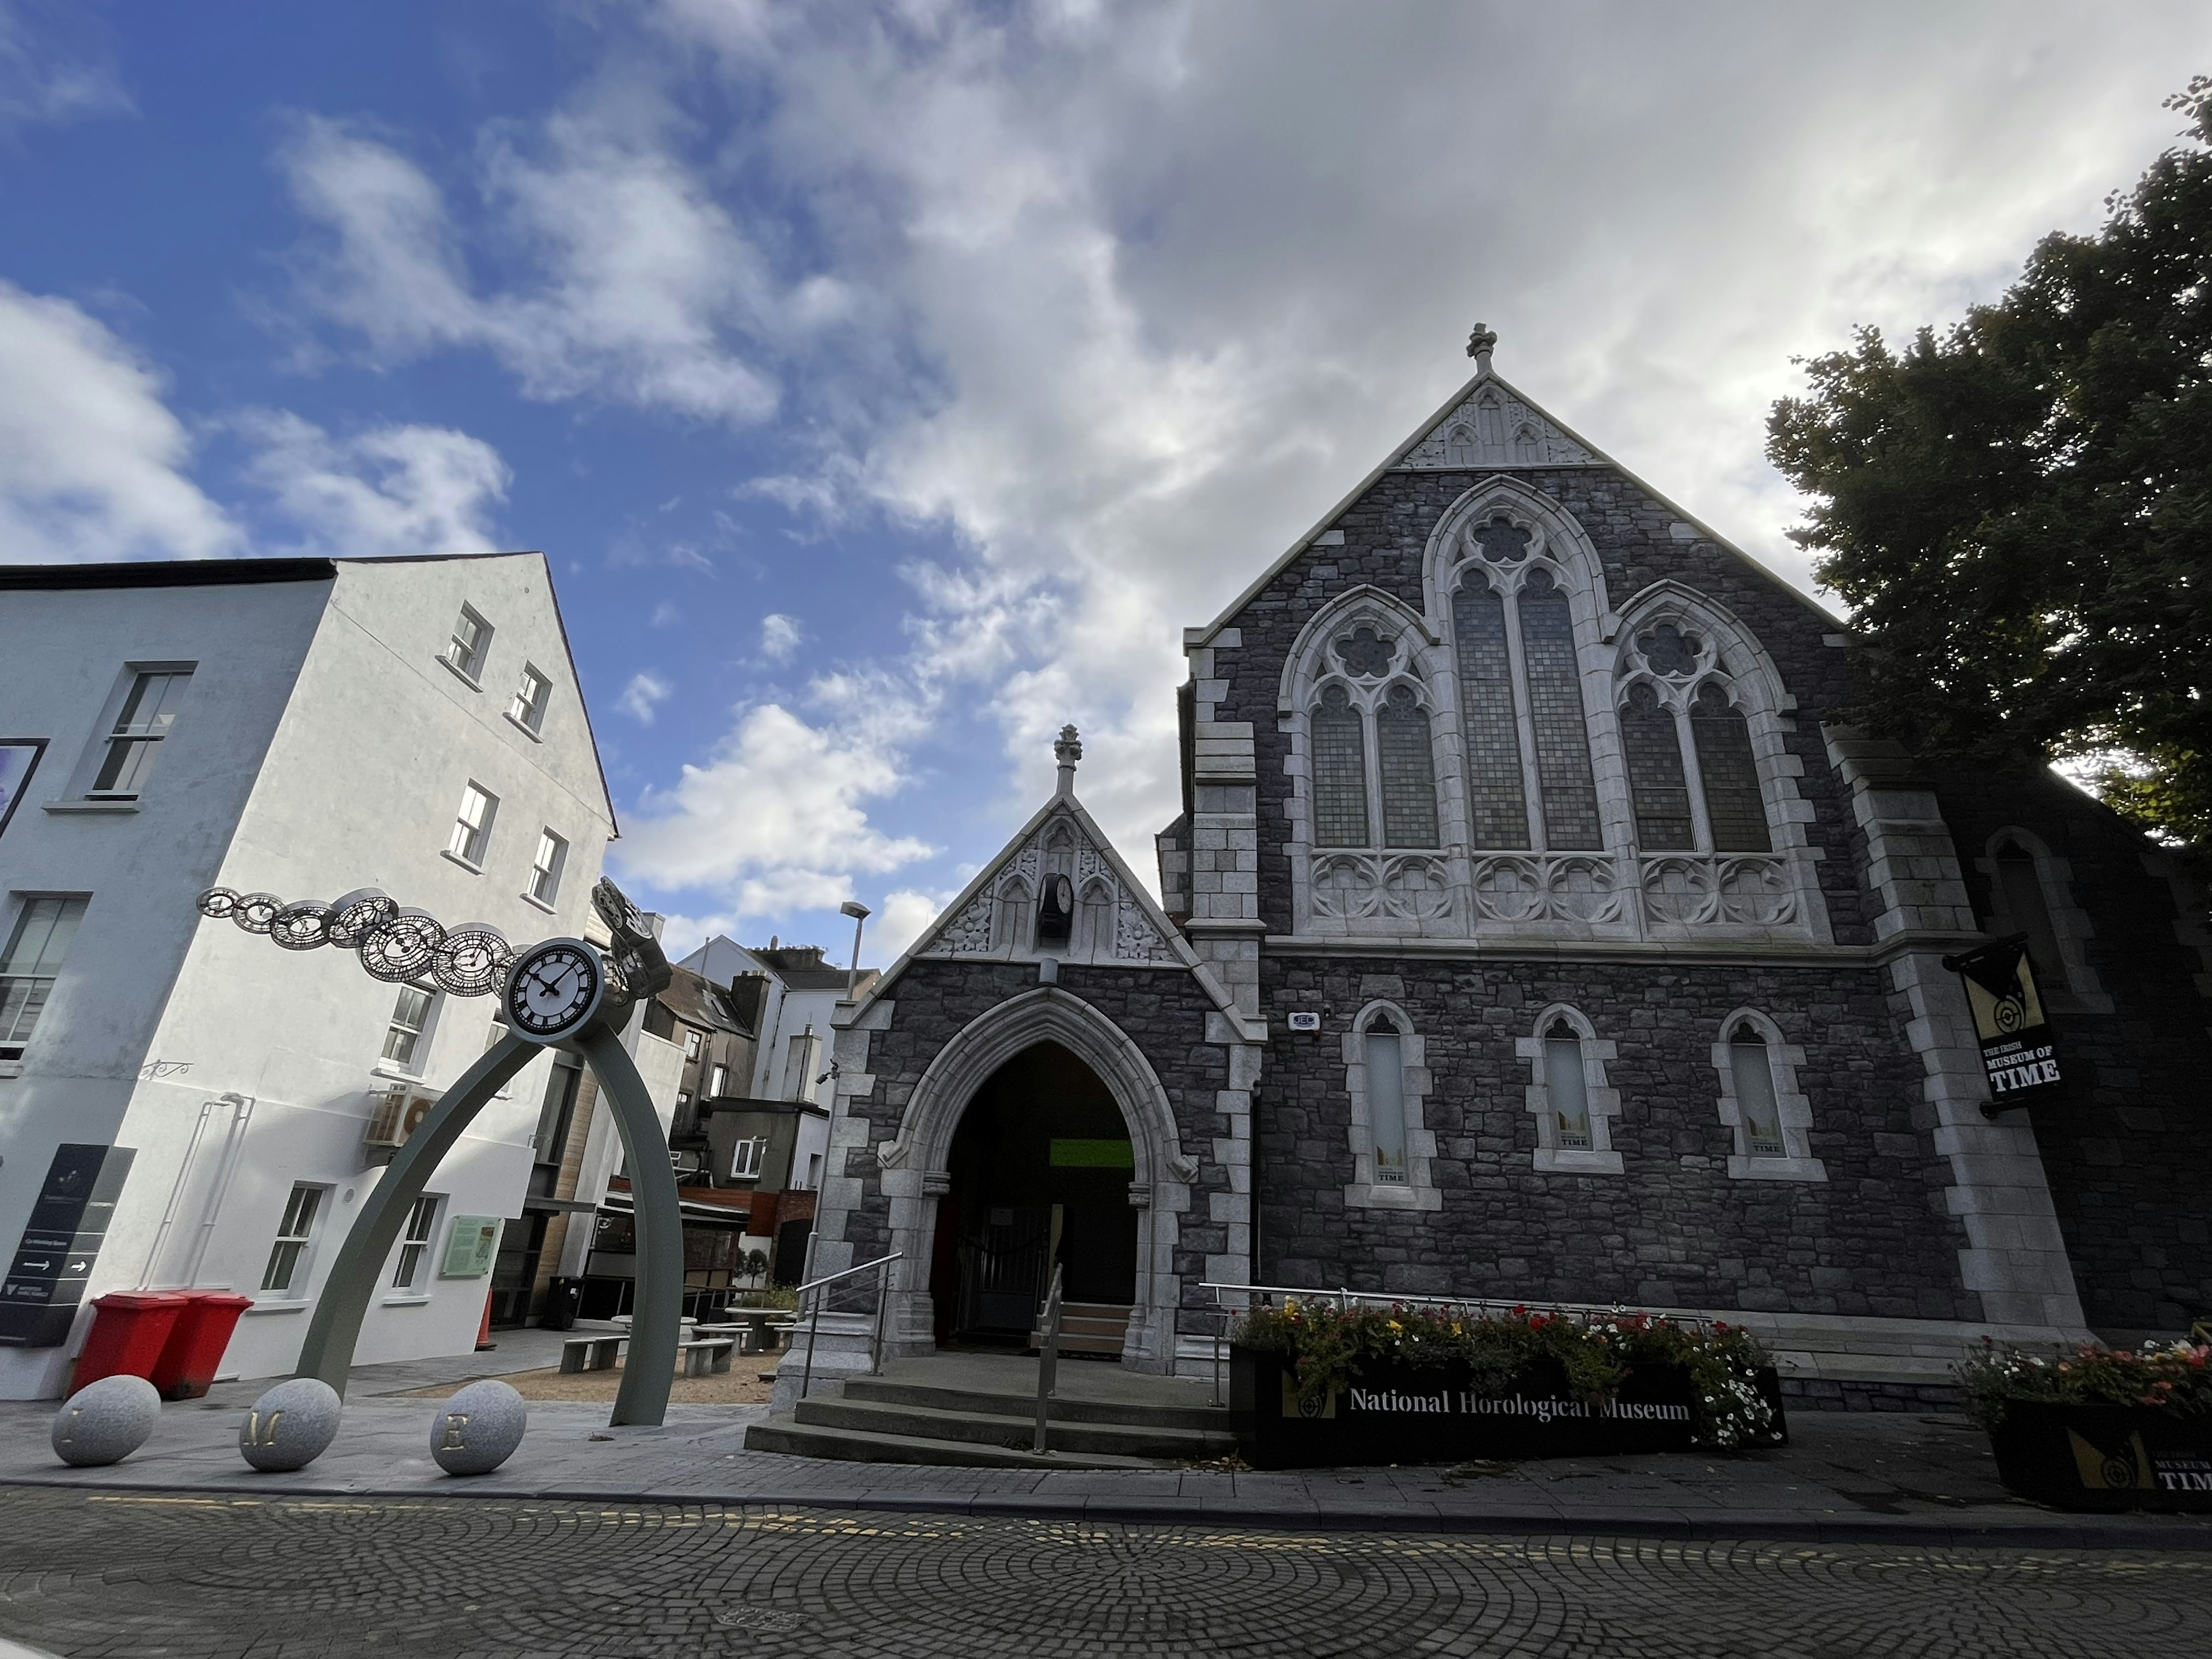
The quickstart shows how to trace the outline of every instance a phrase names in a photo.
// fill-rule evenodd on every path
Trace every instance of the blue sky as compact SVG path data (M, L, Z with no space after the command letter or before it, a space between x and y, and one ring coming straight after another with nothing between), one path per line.
M625 832L611 866L684 945L710 930L844 945L836 902L857 896L880 912L871 960L906 942L1049 788L1051 733L1073 720L1086 737L1080 791L1141 873L1174 804L1172 700L1182 626L1205 622L1459 381L1474 322L1499 329L1498 368L1588 436L1796 580L1805 566L1782 536L1798 507L1760 459L1765 407L1798 384L1790 358L1837 347L1861 321L1899 331L1997 293L2045 230L2086 228L2174 133L2160 99L2212 63L2202 5L1528 6L1262 3L776 5L743 0L172 4L0 0L0 561L543 549L552 560Z

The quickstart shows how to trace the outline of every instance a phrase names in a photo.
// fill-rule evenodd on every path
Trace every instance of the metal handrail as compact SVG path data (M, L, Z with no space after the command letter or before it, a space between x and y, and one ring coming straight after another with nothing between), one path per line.
M803 1299L805 1292L871 1271L879 1273L875 1322L872 1340L870 1376L877 1375L880 1370L884 1313L888 1302L888 1266L903 1258L903 1252L893 1252L887 1256L804 1283L797 1287L796 1294ZM822 1305L826 1297L817 1297L809 1318L807 1351L803 1367L800 1398L807 1398L811 1387L811 1376Z
M1056 1367L1062 1312L1062 1264L1055 1264L1046 1304L1042 1331L1033 1451L1041 1455L1048 1450L1048 1401L1056 1388Z

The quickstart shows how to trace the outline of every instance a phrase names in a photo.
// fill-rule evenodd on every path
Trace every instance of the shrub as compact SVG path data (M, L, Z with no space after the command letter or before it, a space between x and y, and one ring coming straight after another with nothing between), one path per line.
M1979 1352L1953 1368L1968 1398L1970 1411L1987 1427L2002 1421L2008 1404L2018 1401L2148 1407L2185 1415L2212 1413L2212 1346L2178 1340L2167 1345L2148 1343L2138 1350L2113 1350L2094 1344L2054 1350L2049 1356L1999 1344L1985 1337Z
M1755 1384L1767 1356L1748 1334L1720 1322L1690 1325L1640 1313L1536 1313L1519 1307L1502 1315L1443 1308L1345 1308L1287 1298L1281 1308L1257 1307L1244 1316L1231 1332L1236 1343L1281 1354L1291 1361L1302 1402L1318 1406L1368 1362L1419 1368L1460 1363L1468 1368L1474 1393L1503 1395L1518 1375L1547 1360L1561 1366L1571 1396L1591 1404L1611 1399L1635 1366L1681 1366L1693 1382L1693 1436L1698 1444L1729 1448L1769 1439L1775 1413Z

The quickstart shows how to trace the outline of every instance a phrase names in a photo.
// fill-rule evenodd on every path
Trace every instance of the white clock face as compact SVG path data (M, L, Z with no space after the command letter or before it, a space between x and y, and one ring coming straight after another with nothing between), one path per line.
M527 1040L546 1042L568 1036L584 1026L599 1010L605 990L605 976L598 951L582 941L556 939L539 944L517 957L509 972L502 1000L511 1030Z

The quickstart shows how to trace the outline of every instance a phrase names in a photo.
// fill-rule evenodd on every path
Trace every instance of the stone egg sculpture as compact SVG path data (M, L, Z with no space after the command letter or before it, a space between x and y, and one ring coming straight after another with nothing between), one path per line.
M50 1437L53 1450L64 1463L75 1467L99 1467L116 1463L142 1447L158 1423L161 1402L157 1390L148 1379L132 1375L114 1375L93 1382L70 1397L54 1419Z
M301 1376L282 1382L261 1395L240 1425L240 1453L252 1468L266 1472L287 1472L302 1468L330 1446L339 1427L342 1403L334 1388L318 1378Z
M430 1447L434 1459L447 1474L459 1475L488 1474L501 1463L519 1447L526 1426L526 1408L522 1397L511 1385L493 1378L471 1382L456 1392L440 1409L431 1425Z

